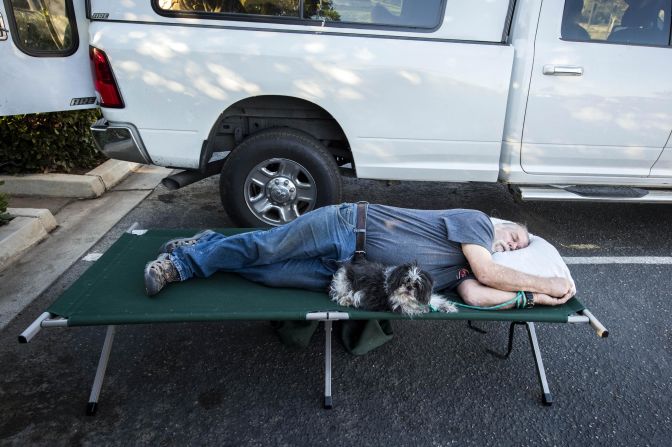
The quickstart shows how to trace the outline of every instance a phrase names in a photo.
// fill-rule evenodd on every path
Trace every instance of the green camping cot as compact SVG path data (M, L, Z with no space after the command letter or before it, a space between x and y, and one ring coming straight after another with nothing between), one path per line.
M88 415L95 413L117 325L182 322L207 322L232 320L323 321L326 336L325 353L324 407L332 408L331 377L331 339L332 322L339 320L400 320L408 318L399 314L387 312L373 312L338 306L324 293L285 288L270 288L246 280L234 274L218 273L210 278L171 285L151 300L145 294L142 273L145 263L156 257L158 247L168 239L193 234L190 230L137 230L134 226L118 240L38 318L19 337L19 342L27 343L43 328L106 325L107 331L87 408ZM457 313L429 313L414 317L414 320L466 320L470 328L478 330L470 322L481 320L510 322L507 357L511 352L515 325L522 325L526 327L535 361L537 374L541 386L543 404L551 405L553 399L548 385L535 331L535 323L589 324L600 337L607 337L608 331L578 299L574 298L562 306L500 311L485 311L460 308ZM220 231L226 234L236 234L250 229L226 229Z

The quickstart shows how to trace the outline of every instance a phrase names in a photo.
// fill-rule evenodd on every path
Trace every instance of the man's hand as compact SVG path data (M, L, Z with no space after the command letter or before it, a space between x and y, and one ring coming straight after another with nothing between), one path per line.
M561 298L555 298L551 296L541 293L533 293L534 297L535 305L557 306L565 303L573 296L573 292L571 295L568 294Z

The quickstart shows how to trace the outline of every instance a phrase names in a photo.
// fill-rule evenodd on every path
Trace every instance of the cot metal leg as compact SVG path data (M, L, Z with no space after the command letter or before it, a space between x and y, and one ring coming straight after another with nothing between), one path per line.
M510 355L512 351L513 346L514 330L516 325L525 324L521 322L512 322L509 327L509 331L508 344L507 352L505 354L501 354L491 349L487 349L486 351L495 356L501 359L507 359Z
M108 325L106 335L96 373L89 400L87 405L86 414L92 416L96 414L98 401L107 366L116 329L114 325Z
M467 327L477 332L482 334L486 334L488 332L484 330L474 325L473 325L471 320L467 320Z
M534 323L527 321L526 326L531 346L533 351L537 374L542 390L542 401L544 405L552 405L553 401L553 397L550 391L546 377L543 363L536 334Z
M331 362L332 352L331 348L332 321L324 321L325 335L325 380L324 403L324 409L332 409L333 405L331 388L332 376L332 371Z
M510 356L513 348L513 342L516 325L525 325L527 330L534 358L538 380L539 380L542 390L542 401L544 405L552 405L553 401L553 397L550 391L548 384L536 334L534 323L530 322L511 322L509 329L509 335L507 352L504 355L489 349L487 351L499 358L506 359Z

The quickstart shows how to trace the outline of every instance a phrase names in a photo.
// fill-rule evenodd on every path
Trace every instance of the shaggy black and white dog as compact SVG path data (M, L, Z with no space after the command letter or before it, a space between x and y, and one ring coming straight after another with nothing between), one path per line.
M430 312L430 304L435 309L442 312L456 312L455 306L440 295L432 293L433 280L430 274L422 269L415 263L409 263L398 266L386 266L372 262L365 261L345 264L335 273L331 283L329 294L332 300L343 306L349 306L374 311L392 311L410 316Z

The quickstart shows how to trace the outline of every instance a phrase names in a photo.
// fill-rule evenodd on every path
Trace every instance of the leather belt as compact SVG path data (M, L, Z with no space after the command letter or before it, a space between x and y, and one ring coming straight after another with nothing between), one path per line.
M356 262L365 260L366 254L365 248L366 242L366 228L367 210L368 202L361 201L357 203L356 210L357 208L356 224L356 243L355 252L353 260Z

